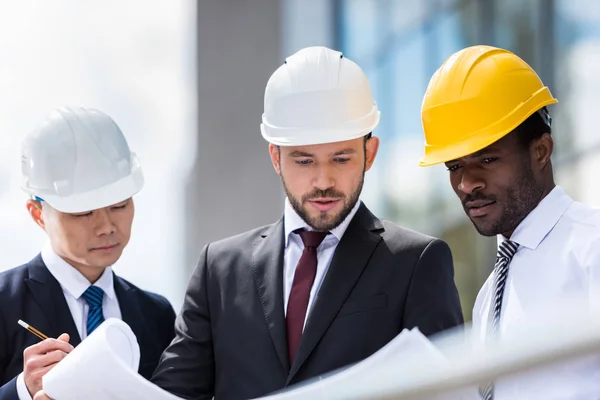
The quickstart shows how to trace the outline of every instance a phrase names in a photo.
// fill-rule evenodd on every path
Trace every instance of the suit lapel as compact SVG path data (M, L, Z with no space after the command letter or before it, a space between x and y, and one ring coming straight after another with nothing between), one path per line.
M252 267L254 278L269 331L280 361L286 373L289 369L289 361L287 351L287 343L283 299L283 254L284 247L283 220L281 219L264 234L253 244Z
M35 259L30 262L28 267L29 277L25 279L25 283L35 301L41 309L44 316L53 330L49 335L56 337L65 332L70 335L70 342L73 346L77 346L81 340L61 287L59 283L49 271L43 261L39 254Z
M348 227L336 249L333 258L308 318L300 344L288 377L288 384L314 349L330 325L358 280L377 245L381 240L380 232L384 229L381 222L362 204Z
M130 286L126 281L117 276L113 273L113 284L120 308L122 319L132 330L136 337L141 349L142 349L142 341L144 337L144 333L143 318L152 316L143 316L138 299L135 293L135 289Z

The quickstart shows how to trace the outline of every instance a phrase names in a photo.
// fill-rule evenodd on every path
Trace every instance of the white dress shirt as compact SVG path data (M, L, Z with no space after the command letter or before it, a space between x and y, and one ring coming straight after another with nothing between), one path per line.
M552 309L552 304L560 304L574 297L587 299L589 308L595 307L599 295L596 289L600 283L600 211L573 200L559 187L555 187L519 225L510 239L518 243L519 247L510 264L503 299L499 335L509 334L522 322L541 314L545 310ZM600 398L600 357L596 355L546 367L495 382L494 400L551 399L587 400ZM490 276L478 294L473 310L473 328L478 337L485 338L491 306L494 279ZM498 245L506 238L499 234Z
M82 295L90 285L89 281L76 269L69 264L55 253L48 243L41 251L41 257L48 270L59 283L61 287L68 306L81 339L82 341L87 335L87 318L89 307ZM104 291L103 303L102 303L104 319L115 318L121 319L121 312L114 288L112 268L107 266L102 276L93 284ZM20 400L32 400L24 382L24 376L22 372L17 379L17 391Z
M304 245L300 236L292 231L303 228L307 230L313 230L308 225L295 211L286 197L284 213L284 235L285 239L284 262L284 311L287 316L287 307L290 294L293 283L296 267L304 249ZM359 200L342 223L331 231L317 248L317 269L315 279L310 292L308 307L305 319L305 324L317 294L326 275L334 253L336 248L347 228L350 222L360 207L361 202Z

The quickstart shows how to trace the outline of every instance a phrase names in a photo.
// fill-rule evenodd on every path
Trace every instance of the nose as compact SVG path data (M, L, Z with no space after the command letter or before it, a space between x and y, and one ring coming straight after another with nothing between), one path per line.
M485 183L481 176L474 172L466 168L463 168L463 172L459 183L457 189L464 194L469 195L473 193L481 190L485 188Z
M327 166L321 166L318 168L317 175L312 183L314 187L320 190L326 190L330 188L335 186L335 182L333 170Z
M116 230L116 226L110 213L108 209L99 209L94 214L94 223L95 231L97 236L108 235L113 234Z

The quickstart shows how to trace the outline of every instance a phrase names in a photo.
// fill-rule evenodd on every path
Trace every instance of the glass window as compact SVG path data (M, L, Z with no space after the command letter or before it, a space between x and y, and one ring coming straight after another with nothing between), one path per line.
M339 46L341 51L350 56L354 57L368 54L375 47L378 36L377 25L378 0L343 0L340 5L341 12L338 16L339 20L340 29L338 33Z

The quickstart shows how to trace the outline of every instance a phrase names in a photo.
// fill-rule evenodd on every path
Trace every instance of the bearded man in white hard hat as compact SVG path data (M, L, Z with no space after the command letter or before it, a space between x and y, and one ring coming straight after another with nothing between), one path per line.
M271 77L265 91L262 135L269 143L269 150L274 169L281 177L286 195L283 217L277 222L206 246L189 284L182 311L176 322L176 338L163 354L152 381L173 394L189 399L222 399L255 398L366 358L384 346L404 329L418 327L426 336L463 323L459 299L453 279L453 264L449 248L443 241L404 229L375 217L359 199L365 173L373 165L380 140L370 135L379 122L379 113L363 71L340 53L323 47L310 47L293 54Z
M169 302L162 296L142 290L114 274L111 267L120 257L129 240L134 213L133 195L143 188L144 179L135 153L131 152L121 130L109 116L97 110L65 107L54 111L38 129L25 137L22 147L23 188L30 196L26 206L34 222L47 233L49 242L34 259L24 265L0 273L0 399L28 399L40 391L43 376L107 318L120 318L131 327L140 346L140 374L149 378L162 352L173 338L175 313ZM21 319L51 338L42 341L16 323Z

